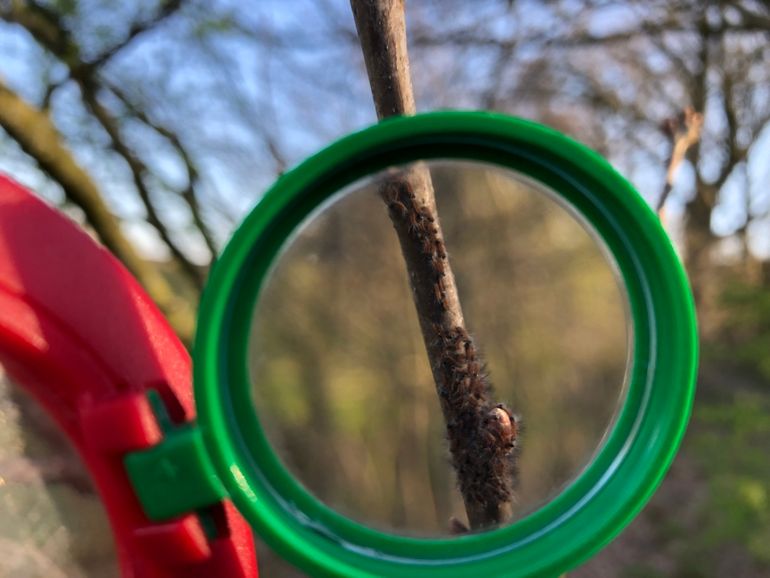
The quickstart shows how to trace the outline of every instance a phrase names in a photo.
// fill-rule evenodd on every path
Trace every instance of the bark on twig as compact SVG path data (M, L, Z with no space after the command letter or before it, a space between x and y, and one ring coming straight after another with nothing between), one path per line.
M675 176L679 167L684 160L689 149L699 141L703 122L703 115L697 112L691 107L687 107L679 118L670 118L665 120L661 128L671 141L672 149L668 164L666 178L663 190L655 206L655 211L660 214L673 186Z
M399 240L406 265L424 341L446 424L453 463L471 527L477 529L502 524L511 517L518 427L517 419L503 405L492 402L489 383L475 343L467 331L437 212L433 187L427 167L417 164L405 169L392 171L379 188ZM350 0L363 52L378 118L415 113L415 104L409 70L403 0Z

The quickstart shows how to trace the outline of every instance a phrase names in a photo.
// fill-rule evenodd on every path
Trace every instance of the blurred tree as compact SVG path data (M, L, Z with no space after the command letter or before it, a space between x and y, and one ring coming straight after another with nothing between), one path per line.
M49 2L6 0L0 4L5 77L3 94L45 113L60 135L59 142L88 175L119 224L97 217L86 197L43 162L39 165L101 238L124 259L166 311L177 311L177 328L189 339L191 316L138 261L149 253L167 260L178 276L176 295L195 302L208 265L237 218L275 174L330 139L371 120L355 30L346 2L301 2L290 12L279 2L265 2L248 9L238 3L179 0L137 4L93 0ZM715 235L734 235L747 246L752 232L765 231L769 202L762 185L769 177L760 160L770 108L766 92L770 9L761 2L603 2L595 0L564 0L546 3L490 1L468 4L454 1L409 4L410 35L418 108L460 107L491 108L535 118L558 127L601 150L638 182L654 204L665 180L668 140L659 125L688 107L705 114L702 141L691 149L671 196L670 219L686 222L686 254L698 295L706 284ZM36 163L49 151L29 149L29 139L5 117L2 127ZM14 166L30 173L29 158L16 157ZM139 244L139 257L130 255L128 244ZM440 15L452 11L451 23Z

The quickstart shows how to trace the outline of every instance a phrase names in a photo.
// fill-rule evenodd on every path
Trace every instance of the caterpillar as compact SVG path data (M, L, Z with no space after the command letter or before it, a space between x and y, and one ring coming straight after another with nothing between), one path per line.
M513 499L511 480L515 480L515 454L519 448L520 421L502 404L493 405L490 399L490 387L484 364L469 333L461 326L447 328L438 322L432 322L434 335L432 346L437 354L437 390L446 419L450 451L462 494L485 506ZM438 223L430 208L419 201L408 181L401 179L386 185L382 194L399 233L409 237L411 258L422 259L421 282L414 288L427 293L421 297L433 300L437 309L430 313L435 320L444 319L443 312L449 311L449 300L456 298L451 278L446 246L441 236Z
M515 478L515 456L519 448L520 420L502 404L493 405L488 401L489 387L487 375L472 338L464 328L458 326L445 331L439 324L434 324L435 344L440 347L443 379L439 392L451 418L447 430L453 462L458 472L458 480L464 495L471 496L482 503L512 499L512 488L508 481Z
M439 231L436 225L436 220L427 206L418 204L414 192L408 184L390 182L385 185L382 195L392 215L406 221L408 235L419 245L421 254L425 256L433 277L432 293L434 301L442 310L446 310L446 300L447 296L445 278L447 274L446 260L447 256L444 242L439 236Z

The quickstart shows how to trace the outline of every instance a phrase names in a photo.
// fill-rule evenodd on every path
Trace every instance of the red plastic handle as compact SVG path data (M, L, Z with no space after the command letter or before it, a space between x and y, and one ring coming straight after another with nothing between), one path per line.
M43 203L22 187L0 175L0 359L11 376L31 393L54 418L79 452L93 479L108 512L117 546L123 578L156 578L187 577L258 578L252 530L228 501L212 507L210 513L217 524L217 537L209 540L194 513L166 522L152 522L144 515L123 467L124 454L153 445L163 436L145 394L147 388L158 391L175 423L189 422L195 418L190 357L159 311L132 276L108 251L99 246L67 218Z

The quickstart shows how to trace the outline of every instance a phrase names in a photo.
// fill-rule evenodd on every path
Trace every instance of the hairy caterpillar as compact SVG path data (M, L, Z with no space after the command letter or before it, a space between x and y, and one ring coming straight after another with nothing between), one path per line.
M491 403L490 387L484 365L468 332L461 326L447 327L435 321L432 325L435 336L432 346L437 373L437 390L445 415L451 456L462 495L484 506L511 501L515 475L515 455L519 448L520 422L504 405ZM404 180L394 180L387 184L382 193L394 222L400 223L399 231L409 237L411 257L422 261L421 281L418 290L425 291L424 297L432 300L439 309L430 315L449 311L449 291L454 291L453 284L448 276L450 271L445 243L441 237L438 223L428 207L420 204L411 186ZM445 317L441 315L434 317L437 321Z
M432 288L434 300L439 307L446 310L446 286L443 280L447 273L446 261L447 257L444 241L439 237L439 231L435 223L435 218L426 206L418 205L413 189L404 183L390 182L385 187L382 194L390 211L391 215L406 221L408 235L420 246L420 253L425 256L434 278Z
M458 326L445 332L438 323L432 326L436 335L436 343L441 349L441 360L444 378L439 393L453 418L447 425L450 449L462 492L483 504L493 500L512 500L512 489L508 481L514 478L515 456L518 450L521 427L519 418L503 404L492 405L488 400L489 386L487 376L472 339L464 328Z

